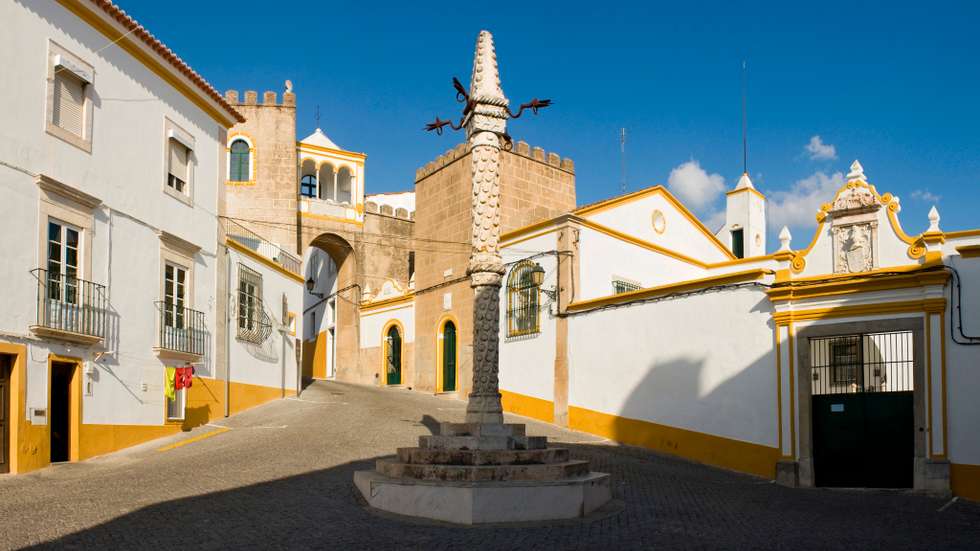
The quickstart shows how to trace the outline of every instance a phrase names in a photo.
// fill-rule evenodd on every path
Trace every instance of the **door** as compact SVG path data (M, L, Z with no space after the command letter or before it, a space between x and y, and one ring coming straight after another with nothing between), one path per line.
M386 385L397 385L401 384L401 337L397 326L392 326L388 331L386 337L386 344L387 348L386 355Z
M0 474L8 473L10 469L9 446L9 432L10 416L9 418L11 362L8 355L0 354Z
M816 486L895 488L913 486L915 428L913 375L914 369L913 340L912 331L891 332L810 338L814 473Z
M72 428L71 417L72 404L71 385L75 364L54 361L51 368L50 400L49 416L51 463L70 461L70 445L72 437L71 432Z
M451 321L447 321L444 325L443 329L442 356L443 362L442 371L443 375L442 388L443 392L452 392L456 390L456 330L455 326Z

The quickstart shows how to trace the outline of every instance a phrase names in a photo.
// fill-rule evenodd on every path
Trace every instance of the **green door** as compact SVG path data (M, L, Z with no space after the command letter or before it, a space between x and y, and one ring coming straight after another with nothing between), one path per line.
M386 337L387 344L386 361L386 385L397 385L401 384L401 337L399 332L397 326L392 326L389 330Z
M442 353L443 359L443 373L442 390L445 392L451 392L456 390L456 330L455 325L448 320L443 327L443 349Z

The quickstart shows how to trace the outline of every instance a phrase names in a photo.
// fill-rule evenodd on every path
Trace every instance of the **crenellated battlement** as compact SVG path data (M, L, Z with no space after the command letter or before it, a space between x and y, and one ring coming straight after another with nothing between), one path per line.
M373 201L366 201L365 206L365 213L376 214L396 218L408 221L414 221L415 217L415 210L410 211L404 208L395 208L390 205L384 204L379 204Z
M563 158L556 152L547 152L541 147L533 147L523 141L517 141L509 152L547 165L574 175L574 161L569 158ZM424 166L416 170L416 182L421 180L469 153L469 144L464 142L457 145Z
M295 108L296 102L295 94L289 88L283 93L281 104L278 100L278 94L274 91L265 91L262 95L261 102L259 102L258 92L253 90L246 90L242 96L238 90L227 90L224 94L225 100L232 105L237 107L246 106L259 106L290 107Z

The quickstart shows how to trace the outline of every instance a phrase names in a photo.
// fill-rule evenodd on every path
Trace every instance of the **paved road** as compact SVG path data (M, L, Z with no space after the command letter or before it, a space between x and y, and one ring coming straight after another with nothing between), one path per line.
M332 383L316 383L298 399L282 400L220 422L231 430L179 447L158 451L167 444L193 438L211 428L81 463L61 465L28 475L0 477L0 549L36 545L54 548L306 548L360 549L369 548L678 549L789 548L980 549L980 504L959 501L943 509L945 500L898 492L796 490L628 447L614 446L593 437L529 421L529 432L570 444L574 456L593 460L594 469L614 474L614 495L621 505L587 520L513 526L459 527L377 514L363 507L352 484L353 471L372 467L373 459L415 442L437 420L461 420L464 403L405 391L375 389Z

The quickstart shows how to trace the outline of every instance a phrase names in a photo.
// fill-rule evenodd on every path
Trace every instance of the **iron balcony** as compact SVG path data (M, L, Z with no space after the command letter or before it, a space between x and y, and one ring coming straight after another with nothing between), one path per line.
M157 345L153 350L160 356L189 361L196 361L201 359L205 353L207 342L207 336L204 313L166 301L155 301L155 305L158 313L158 332Z
M103 341L106 335L107 305L105 286L41 268L30 271L37 281L36 308L36 322L30 326L31 332L40 337L52 338L85 344L93 344Z

